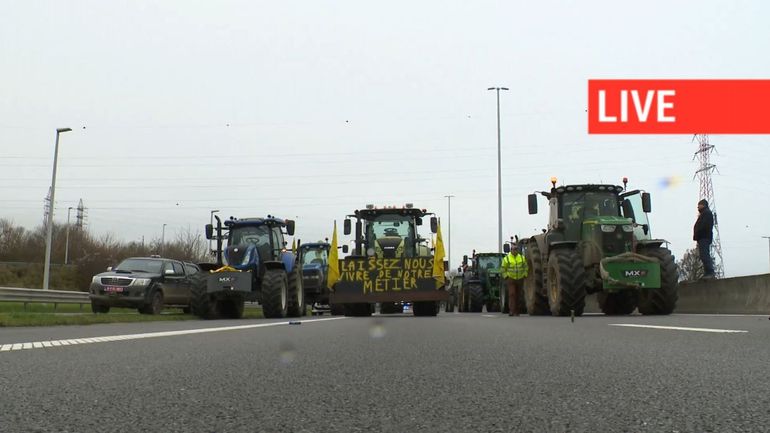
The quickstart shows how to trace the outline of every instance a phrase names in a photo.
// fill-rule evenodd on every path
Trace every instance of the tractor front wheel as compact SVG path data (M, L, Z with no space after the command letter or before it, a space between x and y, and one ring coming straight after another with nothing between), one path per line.
M482 312L484 305L484 294L483 289L481 285L477 283L468 283L466 292L469 299L469 312Z
M529 270L528 274L524 281L524 285L523 295L527 311L529 315L546 315L550 314L549 303L548 297L544 288L544 268L540 251L535 241L530 241L526 259L528 264Z
M678 276L677 267L673 256L669 249L659 247L657 248L650 248L642 250L641 254L658 259L660 266L661 287L657 289L641 289L638 306L639 312L644 315L666 315L670 314L674 311L678 297Z
M305 295L300 272L300 266L296 263L291 273L288 274L288 298L287 317L300 317L306 315Z
M207 320L217 318L217 313L215 305L207 291L207 273L199 272L191 276L191 310L194 315Z
M262 281L262 298L263 314L265 318L283 318L287 316L288 304L288 283L286 273L281 269L270 269L266 271Z
M609 293L604 291L597 293L597 301L602 312L606 315L626 315L630 314L636 309L638 301L638 292L635 290L626 290L624 291Z
M585 305L585 298L586 294L584 282L585 275L581 259L575 251L567 249L559 249L552 252L549 258L547 275L549 304L552 315L565 316L572 314L578 316L582 315Z

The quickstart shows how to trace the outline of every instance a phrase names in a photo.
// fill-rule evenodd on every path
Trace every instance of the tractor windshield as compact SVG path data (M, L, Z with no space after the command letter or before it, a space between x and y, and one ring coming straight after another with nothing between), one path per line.
M498 256L482 256L477 259L477 265L479 270L483 272L491 270L497 270L501 267L502 257Z
M252 244L260 246L261 245L269 245L270 230L268 226L264 225L260 225L258 226L242 226L234 227L230 232L229 245L235 245Z
M619 209L618 198L616 194L609 192L570 192L564 194L562 198L562 216L567 223L581 221L587 218L602 216L619 216Z
M315 264L326 265L328 261L328 253L326 249L306 249L303 254L302 259L302 265Z
M411 221L411 217L398 215L381 215L374 220L369 222L367 229L367 237L370 239L380 239L386 237L396 237L405 238L414 236Z

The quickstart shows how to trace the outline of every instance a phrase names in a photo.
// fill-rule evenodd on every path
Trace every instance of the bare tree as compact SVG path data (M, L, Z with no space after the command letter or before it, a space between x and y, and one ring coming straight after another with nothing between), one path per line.
M693 248L686 251L682 258L678 263L679 281L695 281L701 278L704 274L703 266L696 248Z

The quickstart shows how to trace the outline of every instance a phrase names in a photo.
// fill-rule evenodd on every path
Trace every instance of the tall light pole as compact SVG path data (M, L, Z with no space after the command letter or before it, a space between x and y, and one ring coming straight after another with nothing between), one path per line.
M451 253L451 198L456 197L453 195L444 195L448 200L448 251L447 258L449 265L449 269L452 270Z
M70 213L72 209L75 209L72 207L68 207L67 214L66 240L65 245L65 253L64 264L67 265L68 263L68 253L69 243L70 221Z
M160 254L162 257L164 253L165 241L165 229L167 225L165 222L162 226L162 234L160 250Z
M213 218L214 214L220 212L220 210L211 210L210 213L210 223L213 227ZM212 244L212 239L209 239L209 251L210 253L213 249Z
M502 237L502 203L501 180L501 140L500 117L500 90L508 91L509 89L505 87L491 87L487 90L495 90L497 95L497 121L498 163L497 170L498 168L498 253L502 253L503 250L502 245L503 244Z
M47 221L47 227L46 248L44 268L43 286L43 290L49 290L50 269L53 229L53 216L55 204L55 191L58 153L59 137L61 133L72 131L71 128L57 128L56 130L55 149L52 174L51 191L50 196L49 211Z
M769 249L769 254L770 252L770 236L762 236L762 238L768 239Z

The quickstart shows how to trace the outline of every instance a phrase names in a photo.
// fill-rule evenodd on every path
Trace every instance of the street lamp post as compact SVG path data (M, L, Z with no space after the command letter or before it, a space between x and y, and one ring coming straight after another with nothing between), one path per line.
M52 248L53 224L53 216L55 204L55 191L58 153L59 137L61 133L72 131L71 128L57 128L56 131L55 148L52 175L51 190L48 216L47 221L47 227L46 248L44 268L43 286L43 290L49 290L51 252Z
M165 222L162 226L162 234L160 250L160 254L162 257L164 253L165 241L165 229L167 225Z
M769 255L770 253L770 236L762 236L763 238L768 239L769 251Z
M68 263L68 252L69 244L70 222L70 213L72 209L75 209L72 207L68 207L67 220L66 234L65 249L65 253L64 264L67 265Z
M210 223L213 227L213 218L214 214L220 212L220 210L211 210L210 213ZM213 251L212 240L213 239L209 239L209 251L211 252Z
M448 200L448 249L447 258L449 265L450 269L452 268L451 255L451 198L456 197L453 195L444 195Z
M495 90L497 97L497 123L498 163L497 167L498 171L498 253L502 253L503 250L502 245L502 203L501 180L501 140L500 117L500 90L508 91L509 89L505 87L491 87L487 90Z

